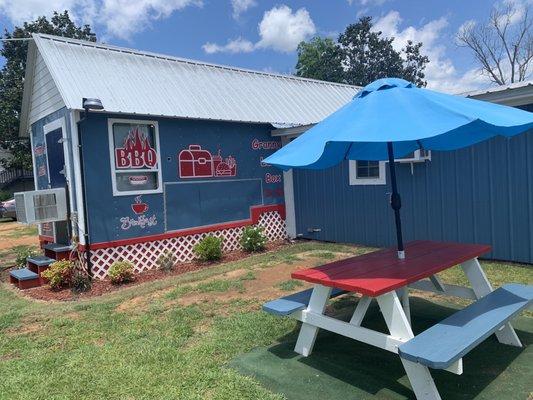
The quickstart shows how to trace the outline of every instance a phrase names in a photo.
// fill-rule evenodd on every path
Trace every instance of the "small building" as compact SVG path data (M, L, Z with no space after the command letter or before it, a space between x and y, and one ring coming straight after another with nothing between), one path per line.
M422 239L490 244L492 249L487 258L533 264L533 137L530 132L509 139L498 137L457 151L429 152L417 151L405 158L397 161L396 173L403 206L401 210L404 240ZM337 166L326 170L294 170L286 173L285 180L291 182L285 194L287 209L287 229L290 236L325 241L355 243L378 247L395 245L395 235L392 212L388 203L389 189L386 162L368 161L346 161ZM533 111L533 82L521 82L513 84L464 94L469 97ZM310 126L301 126L273 130L272 135L287 141L306 131Z
M237 249L243 227L253 224L262 225L269 240L286 238L284 187L283 173L261 161L280 147L282 138L270 135L275 128L308 125L319 121L349 101L358 89L351 86L217 65L54 36L35 34L29 46L21 120L20 135L31 139L36 189L66 188L70 220L43 224L39 228L41 242L71 246L75 244L87 254L94 277L103 278L114 261L124 258L133 261L137 271L154 268L158 257L166 250L173 252L181 262L193 259L192 248L207 232L224 238L224 250ZM104 109L84 112L83 105L86 98L99 100ZM79 238L79 243L71 243L71 236Z

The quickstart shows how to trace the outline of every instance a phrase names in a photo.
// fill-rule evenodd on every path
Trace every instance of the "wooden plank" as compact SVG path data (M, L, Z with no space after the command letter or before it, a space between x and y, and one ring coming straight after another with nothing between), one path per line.
M406 246L407 257L403 260L397 260L395 248L368 254L314 268L292 272L292 278L360 293L374 297L405 286L410 283L420 280L490 251L490 246L428 241L409 242Z
M497 330L508 321L525 309L533 300L533 286L517 284L508 284L490 293L469 306L461 310L425 331L406 343L400 346L399 353L404 359L438 369L445 369L449 367Z
M276 315L283 316L289 315L297 311L305 309L309 304L313 288L299 292L277 299L265 303L262 307L263 311ZM329 298L333 298L345 293L345 291L338 289L333 289Z

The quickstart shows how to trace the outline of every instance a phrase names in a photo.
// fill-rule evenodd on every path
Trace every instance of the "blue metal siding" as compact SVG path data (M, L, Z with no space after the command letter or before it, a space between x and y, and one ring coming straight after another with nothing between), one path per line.
M402 196L402 220L405 240L426 239L492 244L493 248L490 258L533 263L533 137L530 132L511 139L498 138L467 148L450 152L432 152L432 161L415 164L413 175L409 164L397 164L399 190ZM372 246L389 246L395 243L393 215L388 204L389 185L367 186L349 186L348 161L336 167L322 171L294 170L294 186L297 232L304 237L327 241L355 243ZM311 229L321 229L312 234Z

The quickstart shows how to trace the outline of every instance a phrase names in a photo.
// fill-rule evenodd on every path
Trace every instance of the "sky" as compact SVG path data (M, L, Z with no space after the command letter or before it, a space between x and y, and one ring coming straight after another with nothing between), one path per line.
M486 22L492 7L500 7L506 3L512 3L520 13L527 1L530 5L533 0L278 0L21 0L0 0L0 28L11 30L14 26L42 15L50 16L54 10L69 10L77 23L90 23L99 40L110 44L221 64L286 74L294 73L297 58L296 49L299 42L318 35L336 38L349 24L366 15L373 17L374 27L389 37L395 37L393 44L399 50L410 39L423 42L423 51L431 60L425 71L428 87L453 93L458 93L492 86L489 80L481 74L469 50L458 46L454 37L464 24Z

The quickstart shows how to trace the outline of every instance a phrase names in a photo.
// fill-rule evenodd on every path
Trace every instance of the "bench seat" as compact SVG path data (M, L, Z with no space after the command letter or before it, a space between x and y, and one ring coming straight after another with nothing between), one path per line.
M399 346L399 355L404 359L437 369L445 369L461 358L497 330L531 304L533 297L533 286L517 284L507 284L485 296L469 306L459 311L405 343Z
M308 306L313 289L312 288L267 302L262 307L263 311L280 316L285 316L304 309ZM333 298L345 293L346 291L334 288L333 287L330 298Z

